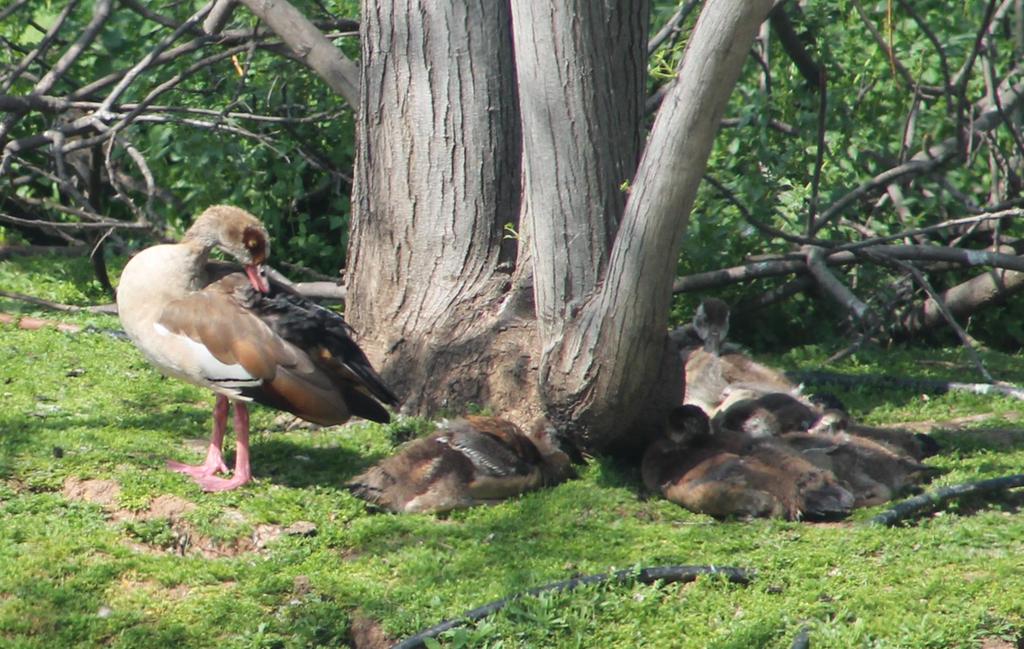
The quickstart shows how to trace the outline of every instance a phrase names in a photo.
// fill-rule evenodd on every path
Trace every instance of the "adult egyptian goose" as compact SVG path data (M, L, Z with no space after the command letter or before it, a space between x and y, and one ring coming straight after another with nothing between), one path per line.
M188 475L206 491L232 490L251 480L248 402L254 401L323 425L341 424L352 415L379 422L389 422L389 415L380 402L396 407L398 402L351 337L351 328L337 315L267 279L263 267L270 253L268 233L256 217L237 207L211 206L200 215L179 243L153 246L137 254L124 268L117 293L118 312L123 328L148 360L164 373L217 392L212 436L205 461L197 467L169 461L169 468ZM230 401L235 404L236 460L231 478L217 477L228 470L221 451ZM208 261L211 250L217 246L242 264L242 270L225 263Z
M382 508L399 513L434 513L498 502L530 490L559 483L574 475L570 459L560 446L553 428L541 419L525 434L512 422L496 417L468 416L445 423L436 433L411 442L352 480L348 487L353 494Z

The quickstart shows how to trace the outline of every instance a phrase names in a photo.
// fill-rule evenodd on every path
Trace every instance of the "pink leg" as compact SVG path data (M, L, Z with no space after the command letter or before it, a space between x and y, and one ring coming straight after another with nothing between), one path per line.
M232 477L228 479L221 478L211 475L197 477L193 476L194 480L201 486L203 490L208 492L232 490L250 481L252 477L250 464L249 445L249 415L246 404L242 402L234 402L234 425L236 436L236 456L235 469Z
M227 473L228 469L223 459L222 446L225 433L229 404L228 398L222 395L217 395L213 415L213 430L205 461L199 465L190 465L174 461L167 461L167 467L171 470L188 475L198 482L200 478L210 477L218 473Z

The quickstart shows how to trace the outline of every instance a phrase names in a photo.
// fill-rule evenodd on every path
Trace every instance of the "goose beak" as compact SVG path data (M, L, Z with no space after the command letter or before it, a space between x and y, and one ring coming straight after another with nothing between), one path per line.
M269 293L269 284L266 277L266 272L262 265L253 264L245 266L245 271L248 278L254 289L262 293Z

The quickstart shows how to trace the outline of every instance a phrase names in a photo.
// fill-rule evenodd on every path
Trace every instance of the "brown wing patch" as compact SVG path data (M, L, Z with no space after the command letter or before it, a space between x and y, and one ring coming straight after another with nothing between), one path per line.
M323 377L319 375L299 375L288 369L279 367L273 380L265 383L258 389L245 393L260 403L290 412L306 420L322 425L335 425L347 421L350 415L346 402L338 395L329 382L324 385L319 384L314 380Z
M531 440L513 423L502 418L473 415L468 415L464 418L478 431L496 438L523 460L532 463L540 462L541 458L540 453Z
M226 364L240 364L253 376L269 380L275 376L277 366L293 363L293 354L289 353L284 344L266 325L218 288L223 288L219 281L204 290L172 302L164 308L158 322L173 333L184 335L201 344L217 359Z
M253 340L249 338L240 338L235 340L232 346L232 352L238 362L252 375L266 380L272 380L277 373L278 362L269 356L266 348L261 347Z
M250 375L263 381L261 385L239 387L240 394L265 405L290 412L317 424L332 425L344 422L353 414L376 419L386 418L386 411L362 413L359 408L359 399L346 404L346 394L353 389L366 391L364 382L328 350L319 345L305 351L280 336L260 315L249 308L252 292L245 274L237 272L222 276L201 290L166 305L158 322L173 333L187 336L202 345L222 363L242 366Z

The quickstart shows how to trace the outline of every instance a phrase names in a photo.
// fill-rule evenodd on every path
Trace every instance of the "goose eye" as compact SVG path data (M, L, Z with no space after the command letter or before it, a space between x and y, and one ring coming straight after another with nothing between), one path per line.
M243 233L242 240L242 244L244 248L253 262L259 264L263 263L267 256L267 244L266 239L261 232L254 228L248 226Z

